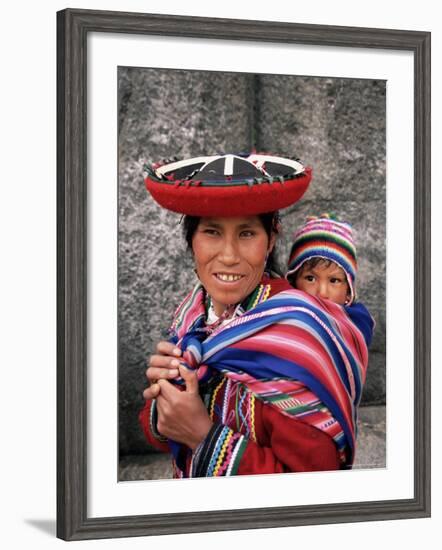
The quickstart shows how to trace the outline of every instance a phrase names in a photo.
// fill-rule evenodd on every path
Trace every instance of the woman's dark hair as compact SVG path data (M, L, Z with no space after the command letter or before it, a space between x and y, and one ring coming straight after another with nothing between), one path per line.
M267 212L269 213L257 214L270 240L272 233L276 235L280 232L279 228L280 220L278 212ZM197 216L191 216L185 215L182 221L184 236L189 250L192 250L192 240L201 218ZM271 276L277 275L278 276L283 276L278 266L276 254L276 243L267 259L265 269Z

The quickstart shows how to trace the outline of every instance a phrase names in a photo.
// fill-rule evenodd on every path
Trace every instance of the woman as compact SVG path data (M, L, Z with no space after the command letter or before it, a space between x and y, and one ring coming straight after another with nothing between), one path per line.
M263 155L251 155L246 158L226 155L218 157L202 157L150 169L145 182L153 197L164 207L185 214L186 240L192 251L199 283L178 308L172 326L172 341L158 343L157 353L150 358L147 376L150 384L144 393L146 403L139 420L149 443L166 452L173 452L174 477L197 477L338 469L350 466L353 461L356 415L367 363L367 347L362 333L339 306L295 290L272 270L273 253L279 228L277 210L296 202L306 190L312 173L296 161Z

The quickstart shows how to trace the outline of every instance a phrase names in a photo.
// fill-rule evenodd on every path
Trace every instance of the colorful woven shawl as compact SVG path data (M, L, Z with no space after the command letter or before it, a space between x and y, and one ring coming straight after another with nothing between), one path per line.
M309 423L326 432L334 439L346 467L353 463L356 431L357 411L366 374L368 359L367 345L371 339L374 321L362 303L344 307L294 289L283 291L259 303L209 334L205 324L205 290L198 284L178 308L171 328L172 336L171 340L182 348L184 361L189 368L197 369L200 383L207 381L217 372L242 383L258 398L277 409L280 413Z

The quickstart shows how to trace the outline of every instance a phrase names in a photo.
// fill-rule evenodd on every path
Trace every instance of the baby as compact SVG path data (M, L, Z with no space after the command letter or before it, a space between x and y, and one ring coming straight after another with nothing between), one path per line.
M355 301L355 279L357 268L356 250L351 227L348 223L338 221L329 214L323 214L319 217L309 217L305 223L294 233L294 241L290 252L286 277L290 284L295 288L316 297L327 299L345 307L346 313L363 334L368 347L370 346L375 325L374 321L364 304Z
M290 252L286 277L293 287L306 292L311 295L328 299L340 305L350 306L355 301L355 277L357 268L356 251L353 239L351 225L335 220L328 214L324 214L320 217L311 217L294 233L294 241Z

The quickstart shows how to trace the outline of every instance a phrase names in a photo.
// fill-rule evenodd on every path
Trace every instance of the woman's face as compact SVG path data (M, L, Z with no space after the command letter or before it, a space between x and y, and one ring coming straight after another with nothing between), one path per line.
M252 292L262 278L267 256L274 246L275 234L271 236L270 241L262 222L258 216L247 216L248 217L218 218L201 218L193 237L192 242L196 270L201 283L211 297L216 315L221 315L228 305L239 303Z

